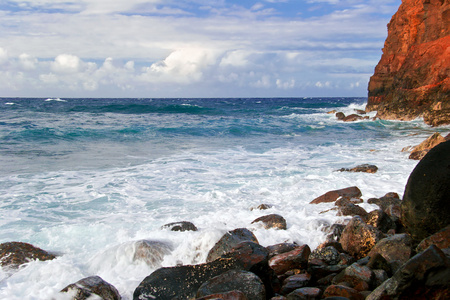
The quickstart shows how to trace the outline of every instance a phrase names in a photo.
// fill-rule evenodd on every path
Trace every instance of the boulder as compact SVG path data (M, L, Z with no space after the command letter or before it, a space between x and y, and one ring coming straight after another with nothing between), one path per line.
M345 118L345 114L341 112L337 112L335 115L338 120L343 120Z
M301 273L303 274L298 274L287 277L283 282L283 284L281 290L281 294L286 295L297 289L304 287L307 287L309 283L311 280L311 275L307 273Z
M309 203L312 204L334 202L340 197L349 199L354 198L358 198L362 196L362 194L358 187L354 186L353 187L349 187L347 188L330 191L316 198L312 201Z
M172 231L182 231L180 232L189 231L196 231L198 230L196 226L193 223L185 221L180 221L182 222L175 222L163 225L161 228L164 229L168 229Z
M260 222L263 223L265 229L269 229L272 228L284 230L287 228L286 221L283 217L277 214L271 214L269 215L263 216L256 219L252 222L252 224Z
M373 226L373 227L377 228L384 233L385 233L391 229L395 229L396 228L396 224L383 210L379 209L378 210L374 210L368 213L364 220L365 220L366 224Z
M8 242L0 244L0 266L4 267L15 268L25 263L35 260L39 260L43 261L50 260L56 258L56 256L46 251L27 243L19 242Z
M203 283L212 278L233 269L243 269L242 265L237 260L220 258L212 262L196 265L187 265L172 267L166 267L158 269L145 278L134 291L133 298L135 300L169 299L177 298L178 299L190 299L195 297L198 289Z
M329 232L326 238L326 242L337 242L339 241L343 231L345 227L345 225L341 224L334 224L329 228L328 232Z
M421 143L411 149L411 153L409 157L411 159L417 160L421 160L429 151L430 150L437 145L449 139L450 137L449 135L446 137L441 136L440 133L436 132Z
M309 256L311 251L308 245L302 245L291 251L277 255L273 257L269 260L269 265L275 272L278 275L284 274L287 271L293 269L305 269L307 266Z
M371 256L367 264L367 267L373 270L381 270L385 271L387 275L391 275L392 273L391 265L388 262L381 254L377 253L376 254Z
M247 299L264 300L266 299L266 295L264 286L261 280L254 273L242 270L231 270L212 278L202 284L199 288L196 295L199 298L218 293L229 292L235 290L240 291L245 294Z
M73 284L69 285L60 291L63 293L67 293L71 295L71 300L82 300L93 299L99 297L104 300L120 300L121 296L115 287L102 279L101 277L97 276L92 276L80 280Z
M299 245L295 243L281 243L277 244L269 246L266 247L269 252L269 258L271 258L276 255L288 252L293 250L298 247L299 247Z
M255 243L259 243L256 237L252 232L245 228L239 228L228 232L224 235L221 238L213 247L208 253L206 261L209 262L213 261L229 251L241 242L246 241L250 241Z
M269 251L264 247L256 243L248 241L245 241L240 243L233 248L228 252L221 257L224 258L230 258L234 259L239 262L246 270L252 270L255 266L262 265L268 265L268 259Z
M135 241L131 243L131 247L133 252L133 261L144 261L148 265L153 268L159 267L165 256L166 255L170 254L172 250L172 246L169 245L163 242L150 240L138 240L140 241Z
M342 168L337 171L344 172L360 172L371 173L375 173L378 171L378 167L374 165L367 164L363 164L352 168Z
M331 285L324 291L323 296L323 298L327 299L329 297L344 297L349 299L350 300L363 300L364 298L358 291L354 289L347 286L341 285Z
M351 203L349 200L343 199L344 201L338 205L338 211L337 215L340 216L353 216L357 215L362 217L363 219L366 218L367 214L368 214L365 209L356 204ZM341 200L341 199L336 201L336 203Z
M365 119L365 118L357 114L351 114L347 116L345 116L342 120L342 121L347 122L352 122Z
M340 239L343 249L351 255L359 259L360 258L365 257L378 241L384 238L384 234L378 229L372 226L365 223L360 216L355 216L347 225L343 231Z
M440 249L433 245L426 250L416 255L409 260L389 279L385 281L372 292L365 300L391 299L448 299L450 295L450 260Z
M311 287L303 287L305 288L300 288L295 290L289 294L285 297L289 300L317 300L321 299L321 296L322 292L319 288Z
M357 263L354 263L348 267L336 276L334 278L331 283L335 284L350 283L351 287L358 291L362 291L371 289L375 282L375 275L369 267L361 265Z
M423 251L433 244L434 245L441 249L449 248L450 246L450 225L430 236L426 238L420 242L416 249L417 252L421 252Z
M396 234L382 239L372 248L368 255L368 256L372 257L378 254L382 255L390 264L394 261L398 261L402 264L409 260L411 256L412 252L412 241L411 237L407 234Z
M312 259L319 259L323 261L327 264L330 265L334 265L338 264L341 259L340 254L336 248L332 246L328 246L323 248L318 248L312 251L309 257L310 261Z
M401 203L401 220L407 232L410 233L415 242L419 242L423 239L431 235L450 224L450 188L450 141L446 141L434 147L417 165L411 173L405 188L403 199Z

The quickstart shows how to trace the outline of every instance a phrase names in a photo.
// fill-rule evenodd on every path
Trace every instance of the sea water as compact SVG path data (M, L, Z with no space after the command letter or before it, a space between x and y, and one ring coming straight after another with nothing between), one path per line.
M366 201L393 191L402 196L407 179L417 162L408 158L409 153L400 151L405 147L418 144L436 131L447 132L449 127L431 128L420 119L408 122L373 120L374 113L369 114L369 119L347 123L337 120L331 110L342 111L347 115L365 107L367 98L168 99L46 99L0 98L0 243L14 241L27 242L58 255L56 259L49 261L32 261L15 270L0 268L0 299L55 299L62 288L85 277L97 275L116 287L124 299L132 299L132 292L142 280L158 267L203 263L210 248L229 230L246 227L252 231L263 246L284 242L307 244L313 249L324 240L326 227L334 223L344 223L349 217L337 217L332 204L308 204L311 200L331 190L354 186L361 188L364 202L361 206L369 211L377 208ZM133 242L143 239L165 243L172 249L158 265L133 260ZM265 229L253 220L267 214L280 214L287 220L287 230ZM195 224L199 231L174 232L160 227L176 221L189 221ZM339 172L335 171L365 163L378 165L379 170L376 174ZM261 204L272 205L268 210L251 209Z

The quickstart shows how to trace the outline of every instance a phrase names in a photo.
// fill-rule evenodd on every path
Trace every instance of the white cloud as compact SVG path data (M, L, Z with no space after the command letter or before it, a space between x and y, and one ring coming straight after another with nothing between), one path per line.
M0 48L0 64L1 64L5 63L8 59L8 54L6 50L1 47Z
M36 69L36 65L38 62L38 60L30 55L24 53L19 56L19 60L21 67L25 70L32 70Z
M57 73L75 73L79 71L82 63L80 59L76 56L68 54L59 54L55 59L51 66L52 70Z

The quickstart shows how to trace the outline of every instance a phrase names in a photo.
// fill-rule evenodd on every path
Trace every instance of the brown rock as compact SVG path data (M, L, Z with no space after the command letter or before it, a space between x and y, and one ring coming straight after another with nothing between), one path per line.
M199 298L196 298L196 300L210 300L214 299L233 300L246 300L248 299L245 294L240 291L236 290L233 290L233 291L215 294L210 295Z
M450 261L440 249L432 245L426 250L416 255L409 260L389 279L385 281L378 287L366 298L367 300L390 299L448 299L450 295Z
M261 204L256 207L253 207L249 210L255 210L253 209L262 210L266 210L271 208L274 206L267 204Z
M379 229L380 230L385 233L389 230L391 229L395 229L396 225L394 221L383 211L381 209L377 210L374 210L369 213L368 214L365 219L365 221L367 224Z
M359 259L360 258L365 257L378 241L382 239L384 235L381 231L374 227L363 222L362 218L356 215L347 225L344 230L341 236L340 242L342 245L343 249L351 255Z
M335 115L338 120L343 120L345 118L345 114L341 112L337 112Z
M297 289L304 287L306 287L309 283L311 279L311 275L307 273L302 273L304 274L299 274L291 276L287 278L283 281L283 284L281 290L281 294L286 295Z
M224 235L222 237L213 247L208 253L206 261L209 262L213 261L228 252L236 246L241 242L246 241L250 241L255 243L259 243L256 237L252 232L245 228L239 228L228 232Z
M340 284L344 282L350 283L352 287L356 290L360 291L369 290L373 285L375 280L375 276L372 270L366 266L359 265L358 263L354 263L348 267L336 276L334 278L332 282L335 284Z
M323 298L338 296L339 297L344 297L349 299L350 300L363 300L364 298L358 291L352 288L342 285L330 285L324 292L323 294Z
M369 214L363 208L355 204L349 202L344 205L339 206L337 215L340 216L354 216L356 215L360 216L364 219Z
M295 243L281 243L277 244L269 246L266 247L269 252L269 258L273 257L273 256L291 251L299 247L299 245Z
M354 186L353 187L349 187L347 188L330 191L318 197L309 203L311 204L326 203L335 201L340 197L351 199L352 198L358 198L362 196L362 194L358 187Z
M411 237L407 234L394 234L396 235L386 237L378 242L371 250L368 255L373 256L378 253L380 254L390 263L394 261L398 261L402 264L409 260L412 252L412 241Z
M360 120L365 119L359 115L355 114L350 114L352 115L349 115L343 118L342 121L347 122L351 122Z
M421 252L428 248L428 247L432 245L432 244L441 249L449 248L450 246L450 225L430 236L426 238L420 242L416 249L417 252Z
M391 267L389 263L387 261L381 254L377 253L376 254L371 256L368 263L367 262L367 267L373 270L384 270L389 276L392 272Z
M421 160L429 151L430 150L437 145L447 140L443 137L440 135L441 134L436 132L420 144L414 147L413 148L409 157L411 159L417 160Z
M309 256L311 251L308 245L302 245L292 251L277 255L273 257L269 260L269 266L274 270L277 275L280 275L291 269L305 269L307 266Z
M56 258L56 256L48 252L34 246L30 244L21 242L8 242L0 244L0 266L5 267L16 268L21 265L25 263L29 262L33 260L39 260L43 261L50 260Z
M287 228L286 221L283 217L277 214L272 214L264 216L263 216L256 219L251 223L253 224L258 222L262 222L264 224L264 228L267 229L274 228L284 230Z
M245 270L251 270L254 266L262 264L268 264L268 257L269 251L264 247L260 245L249 241L245 241L240 243L233 248L228 252L221 257L224 258L231 258L241 263Z
M79 281L64 288L61 292L66 293L72 293L75 295L70 299L75 300L85 300L100 297L100 299L109 300L119 300L122 298L116 288L98 276L92 276L79 280Z
M300 288L294 291L287 295L287 299L290 300L317 300L321 299L321 296L322 292L320 289L312 287L303 287L305 288Z
M422 116L427 124L437 126L450 123L450 77L448 76L450 68L449 52L450 46L450 2L441 0L404 0L388 25L388 36L385 42L382 56L369 83L369 97L366 111L377 110L377 117L383 119L391 119L410 120Z

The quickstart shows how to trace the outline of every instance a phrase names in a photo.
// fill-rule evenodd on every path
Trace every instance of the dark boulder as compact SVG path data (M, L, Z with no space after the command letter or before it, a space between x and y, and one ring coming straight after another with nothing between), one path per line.
M0 266L5 267L16 268L21 265L25 263L29 262L33 260L40 260L42 261L51 260L57 257L55 255L34 246L30 244L21 242L8 242L0 244Z
M212 278L233 269L242 269L241 264L233 259L226 259L220 258L212 262L198 265L189 265L161 268L155 271L144 279L135 290L133 296L134 300L170 299L176 298L179 299L190 299L195 297L198 289L203 283Z
M180 232L189 231L196 231L198 230L196 226L193 223L185 221L180 221L182 222L175 222L163 225L161 228L164 229L168 229L172 231L182 231Z
M213 247L208 253L206 261L209 262L213 261L229 251L233 248L240 243L244 241L252 241L250 242L258 243L256 236L252 232L245 228L239 228L228 232L224 235L222 237Z
M416 249L417 252L421 252L423 251L433 244L434 245L441 249L449 248L450 246L450 225L449 225L432 235L426 238L420 242Z
M372 248L368 255L371 257L378 253L382 255L389 263L393 263L394 261L398 261L400 265L404 263L410 259L412 252L412 242L411 237L407 234L396 234L382 239Z
M101 277L97 276L92 276L80 280L73 284L71 284L64 288L61 292L71 294L72 297L71 300L84 300L91 299L99 297L104 300L120 300L121 296L115 287L102 279Z
M337 112L335 115L338 120L342 120L346 117L345 114L341 112Z
M323 261L329 265L333 265L338 264L341 259L340 254L336 248L332 246L328 246L323 248L318 248L312 251L309 257L310 261L312 259L319 259Z
M341 197L349 199L354 198L358 198L362 196L362 194L358 187L354 186L353 187L349 187L347 188L330 191L316 198L312 201L309 203L312 204L334 202Z
M324 291L323 296L323 298L327 299L329 297L342 297L346 298L350 300L363 300L364 298L358 291L350 287L343 285L331 285Z
M289 300L317 300L321 299L322 292L319 288L311 287L303 287L305 288L300 288L295 290L289 294L285 297Z
M311 275L307 273L301 273L303 274L298 274L287 277L283 282L283 284L281 290L281 294L286 295L297 289L305 287L307 287L309 283L311 280Z
M265 229L269 229L272 228L284 230L287 228L286 220L281 216L277 214L271 214L269 215L263 216L256 219L252 222L252 224L260 222L263 223Z
M347 122L351 122L365 119L365 118L357 114L351 114L347 116L345 116L342 120L342 121Z
M261 300L265 300L266 296L265 289L262 281L254 273L241 270L231 270L212 278L202 284L197 291L197 298L219 293L228 292L235 290L241 291L248 299Z
M412 172L406 185L403 200L401 204L402 213L401 220L407 231L417 243L450 224L450 145L450 141L446 141L434 147L428 153L417 165Z
M211 300L215 299L230 300L249 300L243 292L237 290L233 290L233 291L214 294L195 299L198 300Z
M364 220L367 224L379 229L380 230L384 233L385 233L391 229L396 229L396 224L393 219L382 210L380 209L376 210L374 210L368 213Z
M336 276L333 279L332 283L336 284L349 283L351 287L358 291L362 291L371 289L375 282L375 275L372 270L368 267L357 263L354 263L348 267Z
M288 252L293 250L298 247L299 247L299 245L295 243L281 243L277 244L269 246L266 247L269 252L269 258L271 258L276 255Z
M308 245L302 245L292 251L277 255L273 257L269 260L269 265L275 272L278 275L284 274L287 271L293 269L305 269L307 266L309 256L311 251Z
M440 249L433 245L426 250L416 255L409 260L389 279L385 281L379 286L366 298L367 300L390 299L449 299L450 293L450 260Z

